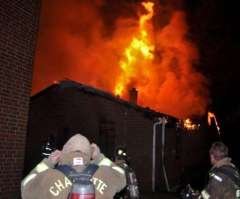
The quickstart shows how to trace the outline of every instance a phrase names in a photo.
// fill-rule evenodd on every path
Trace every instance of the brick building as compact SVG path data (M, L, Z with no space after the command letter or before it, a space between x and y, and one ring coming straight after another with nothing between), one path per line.
M133 103L118 98L110 94L88 86L71 81L61 81L60 83L54 84L37 94L31 98L28 128L26 158L25 166L27 173L41 158L41 147L51 134L55 138L57 147L60 149L67 139L72 135L79 132L86 136L93 142L97 143L101 149L108 157L112 157L116 147L121 146L126 147L127 151L131 158L132 165L135 169L140 182L141 191L148 192L152 191L153 151L153 127L158 118L167 118L167 123L165 127L165 157L163 162L162 155L162 136L163 130L160 124L156 129L156 145L155 180L156 190L167 190L166 181L163 174L163 164L164 162L167 175L167 179L170 189L174 189L179 182L185 171L200 167L205 163L208 147L207 134L200 130L189 133L179 126L179 120L168 115L153 111L148 108L144 108ZM202 171L198 169L198 175Z
M201 162L205 156L208 142L204 142L207 136L203 132L188 134L181 129L176 130L177 119L115 98L108 94L93 88L72 82L64 82L52 86L33 97L31 101L30 120L28 128L26 167L27 172L40 158L41 144L46 140L47 136L53 134L57 139L57 144L59 148L73 132L80 131L86 133L90 140L98 143L106 154L111 157L116 146L121 145L128 147L128 151L133 161L133 166L136 170L141 183L146 190L151 190L152 127L157 117L166 116L169 122L166 127L166 167L171 188L186 168L192 168ZM36 41L41 0L32 1L22 0L2 0L0 4L0 198L11 199L19 198L19 187L22 176L27 125L32 75L32 66ZM156 164L157 169L156 176L156 182L157 188L164 187L160 156L158 156ZM161 153L160 144L161 140L158 136L157 154ZM157 136L162 135L159 127ZM194 153L198 150L198 156Z
M24 157L26 131L28 116L29 100L31 88L33 59L36 41L36 35L38 27L38 23L40 7L40 0L33 1L21 0L6 0L0 2L0 199L15 199L19 197L20 180L22 176Z

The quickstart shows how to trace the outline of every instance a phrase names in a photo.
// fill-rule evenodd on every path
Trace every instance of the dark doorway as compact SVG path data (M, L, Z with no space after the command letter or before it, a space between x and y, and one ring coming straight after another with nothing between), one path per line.
M99 144L102 151L107 157L112 158L114 157L115 143L115 136L116 138L115 129L115 123L111 121L102 121L100 122L99 135Z

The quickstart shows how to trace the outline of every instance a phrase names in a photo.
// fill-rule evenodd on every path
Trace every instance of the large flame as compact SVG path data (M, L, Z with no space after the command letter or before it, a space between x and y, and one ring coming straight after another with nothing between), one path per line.
M91 85L120 96L126 99L128 90L134 87L138 90L138 101L140 105L150 107L155 110L173 115L182 118L190 117L192 115L200 115L204 113L208 104L208 96L207 81L194 67L198 60L198 53L194 44L187 38L188 28L183 11L174 10L174 2L171 8L158 5L157 1L151 2L144 2L140 6L128 1L109 1L103 0L81 1L69 0L66 4L65 0L43 0L39 34L34 65L33 88L33 94L53 83L54 80L60 80L66 78ZM159 8L158 12L153 12Z
M115 88L115 94L119 96L121 96L122 95L124 90L128 89L129 84L131 84L132 79L142 78L140 77L143 76L147 78L148 78L149 72L148 67L147 65L143 65L140 63L147 63L144 61L151 60L154 58L153 52L154 50L154 45L151 43L146 25L147 21L151 19L153 16L153 8L154 4L151 2L143 2L142 4L144 7L148 12L147 14L143 14L140 18L139 23L139 31L137 36L134 36L129 46L129 47L126 48L124 52L124 56L120 62L120 65L122 70ZM142 75L138 75L140 74L140 71Z

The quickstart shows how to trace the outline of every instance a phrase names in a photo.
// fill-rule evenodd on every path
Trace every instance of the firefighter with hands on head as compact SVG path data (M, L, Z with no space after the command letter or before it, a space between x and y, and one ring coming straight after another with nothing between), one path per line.
M239 199L240 197L240 178L239 173L237 169L233 163L231 162L231 158L228 157L228 147L224 144L221 142L216 142L214 143L213 143L209 151L210 159L212 166L212 167L209 173L209 180L207 185L204 190L202 190L200 194L199 199Z
M124 170L117 166L110 160L101 153L99 147L95 144L90 144L88 139L80 134L76 134L67 141L63 147L62 151L57 150L52 153L49 157L44 159L22 180L21 187L21 191L22 199L68 199L73 183L71 179L57 168L65 166L72 168L77 172L82 172L91 165L97 164L98 166L95 172L92 176L91 180L95 188L95 199L112 199L114 195L126 186L126 182ZM78 199L86 197L75 197Z

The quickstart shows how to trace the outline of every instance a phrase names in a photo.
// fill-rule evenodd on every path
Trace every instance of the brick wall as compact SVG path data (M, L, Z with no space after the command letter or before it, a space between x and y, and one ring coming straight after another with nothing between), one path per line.
M23 0L6 0L0 2L0 199L14 199L19 197L20 182L22 175L24 155L26 131L26 128L28 116L29 98L31 89L32 73L32 69L38 23L40 7L40 0L35 1Z

